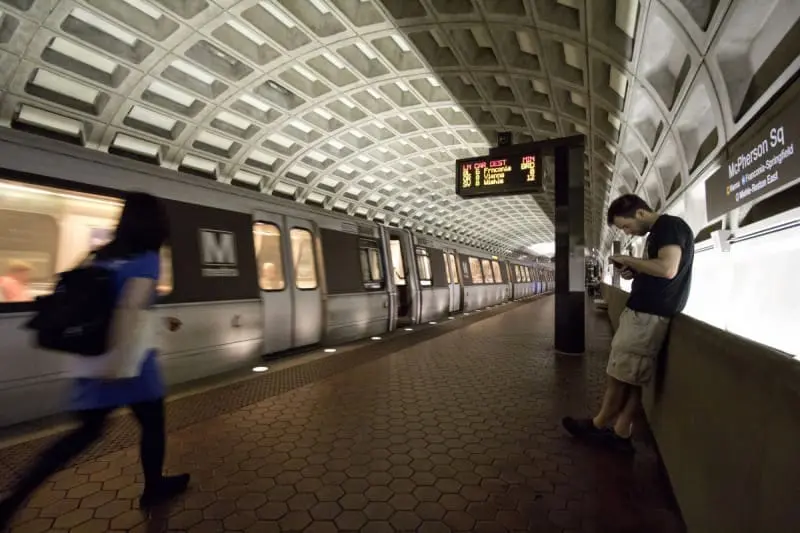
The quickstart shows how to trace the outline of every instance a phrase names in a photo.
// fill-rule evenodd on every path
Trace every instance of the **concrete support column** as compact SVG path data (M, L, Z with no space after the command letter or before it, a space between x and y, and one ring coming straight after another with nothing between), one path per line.
M555 351L568 354L583 354L585 350L585 275L584 194L584 144L564 145L555 147L555 277Z
M620 276L619 269L614 268L613 272L612 283L613 287L620 288ZM621 241L616 240L612 242L612 255L621 255Z

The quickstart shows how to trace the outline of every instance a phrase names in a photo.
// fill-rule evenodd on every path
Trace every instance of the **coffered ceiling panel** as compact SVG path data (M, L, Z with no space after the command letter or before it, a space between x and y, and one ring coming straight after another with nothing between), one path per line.
M754 79L775 84L791 65L771 62L769 50L797 51L791 37L798 4L788 0L695 2L639 0L0 0L0 120L4 126L54 132L94 149L153 162L161 166L331 210L399 226L499 253L525 251L533 244L552 241L552 194L463 201L454 195L454 160L486 153L498 131L513 131L516 143L581 133L587 135L585 222L590 246L609 240L603 214L610 195L629 190L645 190L652 203L662 204L689 183L691 176L767 93L747 89ZM766 3L771 5L757 18L762 28L775 26L773 33L746 31L748 52L736 47L729 26ZM731 64L745 56L749 67L735 76ZM706 56L715 58L713 67L702 64ZM711 48L717 31L725 35Z

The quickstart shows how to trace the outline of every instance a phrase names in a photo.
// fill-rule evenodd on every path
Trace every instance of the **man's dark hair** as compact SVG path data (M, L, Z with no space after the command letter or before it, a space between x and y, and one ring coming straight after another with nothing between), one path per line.
M614 200L609 206L607 216L607 224L612 225L616 217L630 218L634 218L637 211L641 209L652 213L650 206L640 197L634 194L625 194Z

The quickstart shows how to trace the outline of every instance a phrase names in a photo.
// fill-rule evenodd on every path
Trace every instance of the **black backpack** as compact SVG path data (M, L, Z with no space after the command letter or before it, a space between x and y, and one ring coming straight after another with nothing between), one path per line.
M53 293L36 299L34 304L35 315L24 327L36 331L36 342L40 348L84 356L99 356L107 353L111 326L116 300L115 271L91 264L85 264L72 270L61 273Z

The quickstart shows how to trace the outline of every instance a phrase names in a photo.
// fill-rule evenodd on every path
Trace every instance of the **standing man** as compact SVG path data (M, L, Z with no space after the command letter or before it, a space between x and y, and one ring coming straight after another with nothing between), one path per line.
M631 292L626 307L620 317L618 328L613 338L607 369L607 386L600 411L593 418L579 419L565 417L562 422L566 430L577 437L598 441L624 453L634 453L631 438L633 417L641 403L641 388L652 380L658 355L666 338L671 318L683 310L688 300L694 252L694 235L686 222L678 217L654 212L641 197L631 194L618 197L609 207L606 220L629 235L642 236L648 235L644 257L640 259L625 255L611 256L609 261L620 270L621 277L633 280Z

